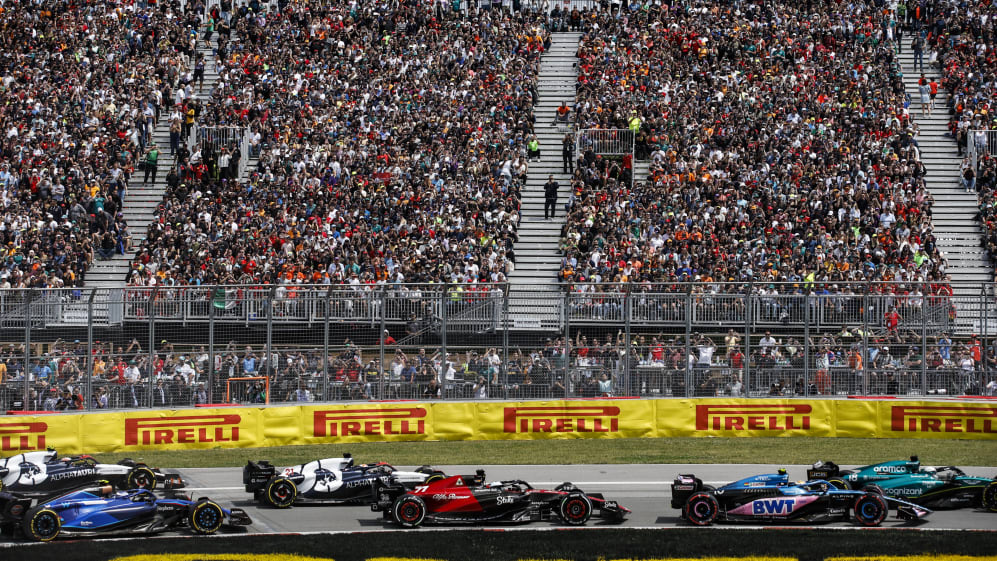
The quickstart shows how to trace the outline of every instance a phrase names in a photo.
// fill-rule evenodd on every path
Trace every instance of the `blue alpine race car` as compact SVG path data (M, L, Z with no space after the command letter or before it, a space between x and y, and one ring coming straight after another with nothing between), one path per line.
M672 484L671 508L681 509L681 516L694 525L705 526L717 521L798 521L814 523L847 520L852 514L857 523L864 526L878 526L885 520L891 507L897 509L897 518L904 520L919 520L932 512L928 509L915 504L885 496L874 490L863 491L841 490L824 481L809 481L801 483L790 483L785 470L780 470L778 474L755 475L717 488L705 484L693 475L679 475Z
M209 499L201 498L195 501L184 498L159 498L149 490L119 491L115 493L110 485L95 487L86 487L43 502L27 510L20 525L26 537L36 541L50 541L61 535L79 537L113 534L151 534L185 527L197 534L213 534L224 525L243 526L253 523L244 510L236 508L225 509Z

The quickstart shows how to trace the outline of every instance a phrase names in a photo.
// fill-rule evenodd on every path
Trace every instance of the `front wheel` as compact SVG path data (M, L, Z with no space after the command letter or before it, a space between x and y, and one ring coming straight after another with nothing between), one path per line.
M209 500L202 500L192 507L189 514L188 521L191 528L195 533L205 535L212 534L218 531L224 522L224 513L219 505Z
M884 521L888 513L888 507L882 495L874 492L864 495L856 501L854 508L855 519L862 525L867 527L878 526Z
M700 526L706 526L712 524L717 518L719 511L719 504L716 498L712 494L706 493L696 493L688 498L683 511L690 523Z
M583 525L589 520L592 514L593 507L590 499L585 495L581 493L571 493L562 499L560 503L558 512L562 520L567 524L576 526Z
M392 511L395 521L402 526L408 528L418 527L424 521L426 513L426 507L424 502L420 497L413 495L404 495L395 500Z
M983 508L991 512L997 512L997 481L992 481L984 490L982 496L982 502Z
M272 479L267 486L265 497L267 503L276 508L289 508L294 502L296 498L297 492L296 484L288 478L279 476Z
M52 510L43 508L38 510L32 509L25 518L22 525L25 534L32 540L44 542L50 541L56 538L59 534L61 530L61 521L59 515Z
M126 485L128 489L134 489L155 490L157 482L154 472L148 467L140 465L129 471L126 477Z

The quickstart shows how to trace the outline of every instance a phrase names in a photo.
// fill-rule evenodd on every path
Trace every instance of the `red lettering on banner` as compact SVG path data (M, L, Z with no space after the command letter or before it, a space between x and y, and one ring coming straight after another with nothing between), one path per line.
M313 437L337 436L404 435L425 434L425 418L428 414L426 408L417 406L379 409L352 409L316 410L313 414Z
M241 416L237 414L222 414L218 415L196 415L169 417L151 417L131 418L125 419L125 445L140 445L186 443L234 442L239 440L239 429L238 425L241 421Z
M505 407L503 429L505 433L549 433L553 432L562 433L618 432L620 408L615 406L523 406L521 407Z
M897 432L952 433L974 433L993 434L997 433L997 406L982 404L967 404L965 405L928 405L920 406L898 405L891 407L891 430Z
M36 450L44 450L46 446L45 432L48 428L47 422L0 422L0 452L24 452Z
M774 431L797 430L810 430L812 406L804 404L705 404L696 406L696 430L715 430L736 431L751 430Z

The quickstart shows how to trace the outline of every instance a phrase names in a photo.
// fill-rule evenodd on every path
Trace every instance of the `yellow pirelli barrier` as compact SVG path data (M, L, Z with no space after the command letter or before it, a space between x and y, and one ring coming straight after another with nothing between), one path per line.
M419 402L332 404L303 406L239 407L174 410L143 410L122 412L0 417L0 456L52 447L66 453L282 446L307 444L439 440L511 440L588 438L697 437L768 437L772 436L997 439L997 403L968 401L834 400L778 399L708 399L658 400L620 399L561 401L501 402Z

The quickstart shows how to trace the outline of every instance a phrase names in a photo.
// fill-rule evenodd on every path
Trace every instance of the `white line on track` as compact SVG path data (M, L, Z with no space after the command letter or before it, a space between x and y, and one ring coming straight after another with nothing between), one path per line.
M671 485L672 481L572 481L573 484L579 486L620 486L627 485L650 486L666 486ZM187 491L231 491L244 490L243 486L237 487L193 487L183 488ZM550 481L530 482L531 485L540 486L555 486L564 483L564 479L560 481ZM704 484L716 486L728 484L727 480L723 482L704 481Z

